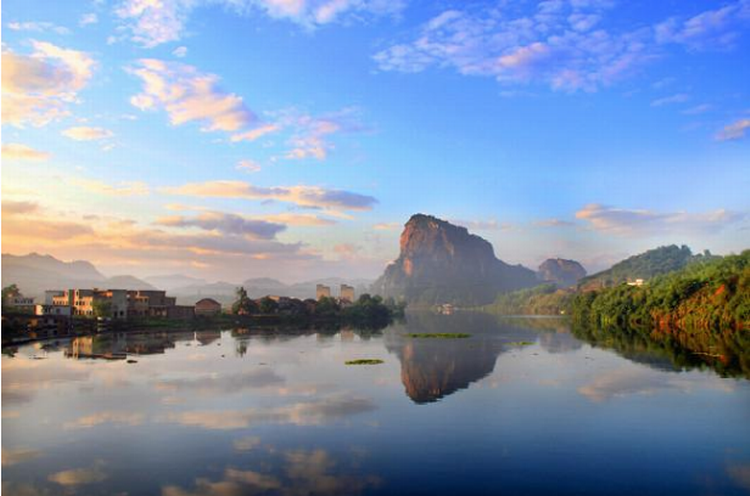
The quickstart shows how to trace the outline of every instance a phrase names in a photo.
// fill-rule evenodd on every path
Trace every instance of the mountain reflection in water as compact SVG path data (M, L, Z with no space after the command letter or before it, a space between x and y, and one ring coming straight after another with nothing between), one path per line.
M29 495L60 494L174 496L389 494L557 494L660 495L742 494L748 488L746 475L750 464L749 381L722 378L734 363L743 363L739 354L713 372L712 362L629 332L570 330L567 320L547 318L499 318L479 313L457 312L452 315L410 313L405 321L378 332L352 329L328 330L245 328L222 330L137 332L98 335L36 343L3 350L3 493ZM413 338L414 333L470 334L464 339ZM382 359L379 365L347 366L352 359Z

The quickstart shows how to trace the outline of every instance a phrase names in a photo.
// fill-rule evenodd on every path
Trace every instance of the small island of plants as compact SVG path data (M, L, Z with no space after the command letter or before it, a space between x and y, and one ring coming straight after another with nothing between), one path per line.
M471 334L461 333L410 333L405 336L410 338L423 339L460 339L467 338L471 337Z
M350 360L345 362L345 365L374 365L383 364L384 362L383 360L379 359L357 359L355 360Z

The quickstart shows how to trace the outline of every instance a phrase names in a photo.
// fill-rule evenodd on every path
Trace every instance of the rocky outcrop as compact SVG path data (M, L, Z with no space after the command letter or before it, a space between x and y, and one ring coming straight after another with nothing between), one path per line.
M471 234L466 229L428 215L416 214L407 222L400 238L400 257L388 266L383 275L373 284L373 292L387 297L402 298L411 303L430 304L450 303L466 305L476 305L490 303L498 293L532 286L538 283L534 272L519 265L510 265L496 258L492 245L481 237Z
M555 259L548 259L541 264L538 269L537 276L541 281L554 283L559 287L569 287L575 285L581 279L587 275L587 273L583 266L578 261L557 258Z

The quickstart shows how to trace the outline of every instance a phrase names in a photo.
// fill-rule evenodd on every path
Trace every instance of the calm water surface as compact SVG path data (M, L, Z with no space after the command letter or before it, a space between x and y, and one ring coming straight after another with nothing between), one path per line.
M86 338L23 346L2 357L2 465L3 495L77 494L98 495L228 496L262 494L486 494L729 495L750 493L750 381L720 377L710 370L675 368L669 356L651 351L625 353L594 347L575 338L560 320L499 320L483 314L416 315L377 334L355 333L281 335L254 330L135 334ZM409 332L467 332L468 339L413 339L404 335ZM345 366L345 360L377 357L386 363L373 366Z

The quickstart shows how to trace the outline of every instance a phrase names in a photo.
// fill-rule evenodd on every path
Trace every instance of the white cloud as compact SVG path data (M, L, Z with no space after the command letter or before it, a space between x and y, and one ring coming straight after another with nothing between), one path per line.
M740 35L741 23L750 20L750 3L746 0L737 0L714 10L708 10L687 19L673 17L655 26L656 40L660 43L672 43L681 44L695 50L718 49L728 49L734 46Z
M235 169L250 173L253 173L261 171L261 165L255 161L250 159L241 160L237 165Z
M405 0L157 0L122 0L115 11L133 41L147 48L151 48L164 43L179 41L184 35L187 23L193 11L198 8L220 5L226 7L231 12L243 15L262 12L273 18L289 20L309 29L334 22L341 19L356 20L366 14L370 16L396 15L405 7Z
M72 127L64 130L61 134L71 139L78 141L89 141L106 139L114 136L113 132L107 129L94 127L78 126L80 127Z
M749 128L750 130L750 119L744 118L746 119L740 119L726 126L717 134L716 138L720 141L737 140L745 137Z
M697 115L702 114L708 112L714 108L711 104L700 104L684 110L681 114L688 115Z
M453 67L461 74L493 77L506 84L539 83L564 91L591 90L614 82L635 70L652 57L648 49L648 30L635 29L618 34L595 28L608 5L558 2L541 2L535 15L511 15L509 9L487 7L482 9L448 10L424 24L410 42L394 44L373 56L381 69L416 73L431 67Z
M176 62L169 62L153 59L141 59L137 67L128 70L142 80L142 92L132 97L130 101L136 107L143 110L163 109L169 116L171 124L179 125L194 121L202 123L202 131L237 131L254 121L256 116L245 106L242 98L232 93L226 93L218 87L219 77L213 74L201 73L193 66Z
M252 239L274 239L277 234L285 229L285 225L257 219L247 218L239 215L219 212L204 212L195 217L176 216L164 217L155 222L159 225L173 227L195 227L203 230L214 231L225 234L246 236Z
M45 161L49 159L50 153L37 150L23 144L13 143L2 144L2 158L6 160L18 160L41 161Z
M254 141L268 134L279 131L282 127L278 124L264 124L240 133L233 134L230 139L231 142L250 141Z
M378 202L374 197L342 190L328 189L312 186L266 187L255 186L247 182L219 180L200 183L190 183L177 187L162 188L163 192L169 194L202 197L231 198L238 198L252 200L275 200L293 203L303 207L318 208L328 210L370 210Z
M95 180L80 178L70 179L71 183L93 193L109 196L121 197L128 196L144 196L149 194L149 189L147 184L139 181L127 182L122 182L116 186L111 185Z
M9 50L3 50L2 67L3 122L18 127L23 127L27 124L39 127L68 115L67 105L78 101L78 93L86 87L92 76L96 63L89 55L83 52L59 47L50 43L31 40L33 51L31 55L21 55Z
M94 24L98 23L98 17L96 13L87 13L83 15L82 15L79 21L79 25L81 26L85 26Z
M647 210L620 209L597 204L591 204L576 212L576 218L587 221L593 230L620 236L644 236L671 233L697 233L706 235L718 233L725 228L746 218L746 214L719 209L714 211L699 213L677 212L658 212Z
M416 32L404 40L394 42L373 56L382 71L420 72L430 68L454 68L459 74L493 77L505 85L534 83L547 86L555 90L574 91L579 90L592 91L615 82L635 73L648 62L664 54L664 43L681 43L692 47L714 45L730 47L738 35L737 27L750 18L750 1L739 0L714 11L708 11L687 20L671 19L655 26L630 23L622 16L605 28L602 22L613 6L614 2L560 1L539 2L535 12L520 12L509 5L485 5L481 7L471 4L447 10L421 25Z
M187 55L188 51L187 47L183 46L180 46L173 50L172 54L177 57L182 58L183 58Z
M651 102L651 107L659 107L679 103L683 103L689 100L689 95L682 93L677 94L655 100Z
M25 31L42 33L47 32L52 32L61 35L67 35L71 32L67 27L59 26L49 22L11 22L7 24L8 29L15 31Z

